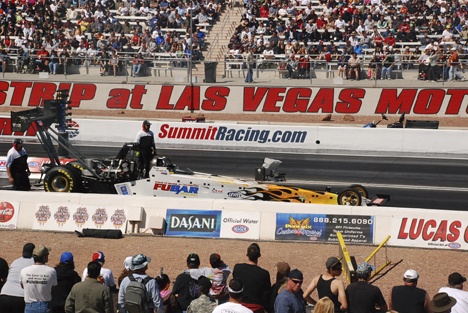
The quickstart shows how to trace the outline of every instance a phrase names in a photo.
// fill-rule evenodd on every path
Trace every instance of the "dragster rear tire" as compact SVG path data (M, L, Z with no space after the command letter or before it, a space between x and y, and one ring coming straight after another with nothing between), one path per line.
M73 192L81 192L83 191L83 187L82 172L83 168L79 162L74 161L66 164L65 167L68 167L72 172L74 176L74 179L75 187Z
M360 192L355 189L346 189L339 193L338 198L338 205L357 206L361 206L362 204L362 197L360 193Z
M78 192L79 188L79 183L76 178L75 173L72 169L66 166L57 166L50 169L46 174L44 181L44 187L45 191L50 192Z

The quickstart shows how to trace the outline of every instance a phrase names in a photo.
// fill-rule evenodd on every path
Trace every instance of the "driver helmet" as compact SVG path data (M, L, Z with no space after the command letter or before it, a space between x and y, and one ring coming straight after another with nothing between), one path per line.
M151 163L150 163L152 167L156 166L160 167L165 165L164 159L161 157L154 157L151 161Z
M144 120L143 122L143 126L150 126L151 124L148 120Z

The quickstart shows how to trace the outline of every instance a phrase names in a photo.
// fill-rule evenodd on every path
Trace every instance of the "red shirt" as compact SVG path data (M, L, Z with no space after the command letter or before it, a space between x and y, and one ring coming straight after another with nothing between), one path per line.
M265 18L267 18L269 15L269 10L266 6L262 6L260 9L260 17Z
M49 55L49 52L45 50L41 50L37 52L37 58L42 60L46 60Z
M395 37L391 36L393 37L387 36L389 37L385 38L384 43L389 46L391 46L395 45L396 41Z
M326 26L327 24L327 22L325 20L321 19L317 19L316 24L317 28L320 29Z

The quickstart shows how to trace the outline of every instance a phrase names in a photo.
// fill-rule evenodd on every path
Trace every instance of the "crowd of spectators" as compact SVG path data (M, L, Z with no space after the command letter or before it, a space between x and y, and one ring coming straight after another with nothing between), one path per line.
M114 52L121 60L127 58L131 60L137 54L146 59L152 58L156 53L171 53L185 60L192 58L195 62L204 58L201 50L205 49L206 25L211 25L216 22L224 2L215 0L203 1L196 0L185 2L174 0L126 0L115 2L111 0L88 1L84 0L56 0L48 1L24 0L20 1L10 0L1 2L0 7L0 62L3 70L10 59L19 59L18 73L29 68L28 72L45 71L55 74L58 66L87 63L104 66L103 72L115 72L115 64L109 63ZM177 63L182 66L188 62L182 60ZM123 65L120 61L119 68Z
M308 304L315 305L314 313L348 313L371 312L428 313L459 313L468 311L468 292L463 290L466 278L457 271L449 275L446 283L442 283L438 293L433 298L423 289L417 287L420 277L417 271L412 269L406 270L402 276L402 284L393 287L387 301L378 287L369 283L375 269L370 263L362 262L351 275L351 283L347 285L340 277L344 270L342 260L332 256L324 262L324 273L313 278L308 286L303 286L304 276L300 269L292 269L287 262L277 262L275 282L271 283L270 273L259 265L259 260L262 255L258 243L248 245L245 262L236 263L232 270L217 253L210 254L208 267L200 267L200 257L195 253L190 253L186 259L186 268L182 269L173 282L161 269L158 276L152 277L146 274L152 260L142 253L123 259L123 267L118 277L114 277L114 270L105 267L106 261L103 251L96 251L90 257L90 261L81 276L75 271L74 255L69 251L63 252L57 265L53 268L47 265L49 261L49 248L28 243L23 248L22 257L12 261L8 270L8 262L0 258L0 311L14 313L20 312L53 313L91 312L114 313L116 307L119 313L135 312L156 313L212 313L306 313Z
M448 60L454 48L457 52L460 59L464 60L468 41L467 1L463 0L348 0L269 0L261 2L246 0L240 23L231 38L228 47L228 58L241 58L249 49L254 48L261 65L267 60L278 63L278 59L282 58L286 63L296 61L295 68L298 72L302 63L310 63L302 67L309 67L329 63L341 63L343 77L348 78L351 71L354 78L390 78L390 68L406 69L418 65L420 56L425 53L430 54L434 51L439 57L436 65L449 67ZM347 64L354 53L361 63L359 70L365 70L367 74L354 77L354 68ZM426 67L419 78L426 79L429 75ZM444 79L449 78L441 72L438 77ZM380 64L377 69L376 63Z

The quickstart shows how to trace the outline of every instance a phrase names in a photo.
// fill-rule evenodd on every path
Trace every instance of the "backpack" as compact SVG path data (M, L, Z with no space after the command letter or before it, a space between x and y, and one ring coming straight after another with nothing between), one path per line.
M134 276L131 273L128 277L130 280L130 282L126 288L126 291L124 297L124 305L128 313L142 313L146 312L147 301L146 296L146 285L152 278L148 276L141 281L136 280Z
M190 278L189 285L189 290L190 296L192 300L199 298L201 294L198 282L199 281L192 278Z

